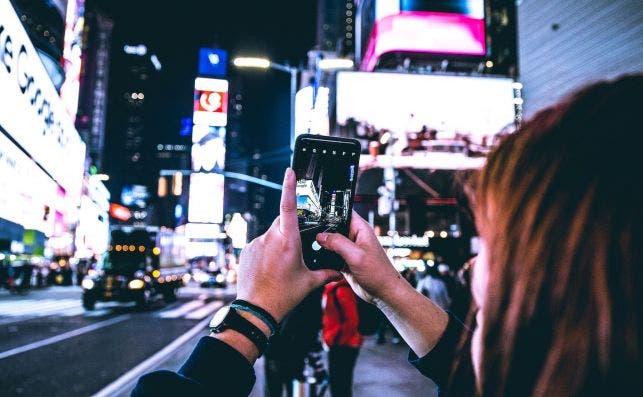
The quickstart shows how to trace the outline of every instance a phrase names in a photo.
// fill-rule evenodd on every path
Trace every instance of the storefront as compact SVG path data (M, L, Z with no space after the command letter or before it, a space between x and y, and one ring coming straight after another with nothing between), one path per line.
M69 252L73 251L73 238L70 242L68 237L73 229L72 225L77 221L84 164L85 148L50 79L9 0L0 0L0 85L0 237L1 245L12 254L30 254L43 253L53 240L61 250Z

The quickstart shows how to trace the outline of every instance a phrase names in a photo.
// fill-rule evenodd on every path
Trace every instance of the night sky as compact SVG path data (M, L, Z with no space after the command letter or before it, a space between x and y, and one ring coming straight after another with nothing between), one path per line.
M174 3L148 0L96 0L104 12L114 20L110 76L105 155L105 170L111 177L107 184L114 201L120 201L121 186L133 183L147 185L154 193L157 176L152 156L157 144L187 143L179 135L181 119L192 117L194 80L197 72L198 48L203 47L215 47L227 50L230 58L246 55L265 56L276 62L306 66L308 52L315 45L316 25L316 2L299 0L259 1L238 0L228 1L182 0ZM234 67L228 67L231 95L239 91L243 93L243 114L236 144L232 145L228 138L228 166L251 159L253 154L279 151L289 145L289 76L283 72L271 71L244 70L236 73ZM143 135L147 149L144 177L134 176L123 163L115 160L123 149L121 124L110 121L110 108L118 113L127 78L119 74L126 70L120 62L124 61L123 46L125 44L145 44L151 52L157 55L163 67L156 87L146 99L147 115ZM290 158L287 154L278 158L253 160L248 169L231 170L253 174L257 160L262 165L256 176L280 183ZM269 189L262 193L264 204L258 212L257 232L261 233L278 213L279 192ZM236 195L226 195L226 208L231 211L244 211L248 206L246 193L242 200ZM230 137L234 132L229 124L228 131Z
M176 2L162 2L155 0L98 0L102 8L113 17L115 24L113 35L113 50L122 50L122 43L144 43L157 55L163 66L163 74L161 91L167 93L160 103L158 125L166 127L159 130L159 141L171 142L177 135L180 119L192 115L193 80L196 73L198 48L206 46L220 47L229 50L231 59L236 55L253 54L266 56L278 62L289 62L297 65L306 61L306 52L311 49L315 42L316 2L296 0L262 1L235 0L230 1L183 0Z

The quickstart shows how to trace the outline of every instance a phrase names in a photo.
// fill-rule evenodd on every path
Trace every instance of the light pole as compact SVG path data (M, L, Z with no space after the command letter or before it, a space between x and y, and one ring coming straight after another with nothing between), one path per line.
M273 69L287 73L290 75L290 143L291 152L294 149L295 127L295 98L297 87L297 78L298 68L283 64L276 63L264 58L248 57L238 57L233 60L233 64L237 67L242 68L246 68Z

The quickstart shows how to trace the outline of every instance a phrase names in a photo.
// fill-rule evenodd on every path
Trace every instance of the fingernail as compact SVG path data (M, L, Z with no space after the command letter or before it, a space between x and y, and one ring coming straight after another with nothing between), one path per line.
M289 167L285 170L284 180L287 180L292 177L291 176L293 172L293 170Z
M328 234L326 233L319 233L317 236L317 241L321 243L325 243L326 242L328 238Z

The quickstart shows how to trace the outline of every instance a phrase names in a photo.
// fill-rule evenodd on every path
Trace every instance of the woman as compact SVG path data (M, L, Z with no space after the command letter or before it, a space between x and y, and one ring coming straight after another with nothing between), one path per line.
M641 393L642 385L643 338L642 334L643 248L643 165L631 135L638 132L643 76L628 76L613 82L595 84L566 101L539 113L516 133L507 137L488 159L479 179L474 204L482 245L473 270L472 289L477 311L470 352L473 374L457 372L451 383L458 386L472 384L471 394L486 396L523 396L618 395ZM411 348L414 365L446 387L452 352L462 328L457 321L414 289L393 268L368 224L356 214L351 224L350 238L325 232L316 238L322 246L340 254L349 264L344 276L358 296L379 306ZM278 321L309 292L339 274L328 270L310 272L303 264L297 224L294 175L289 169L285 177L280 216L269 231L246 247L240 263L238 297L265 309ZM250 366L260 353L249 340L231 329L205 338L179 373L155 373L142 378L134 394L155 395L155 382L166 387L172 383L205 394L216 385L243 395L253 381ZM202 367L218 367L225 360L237 362L235 383ZM246 317L268 334L268 327L251 314Z

